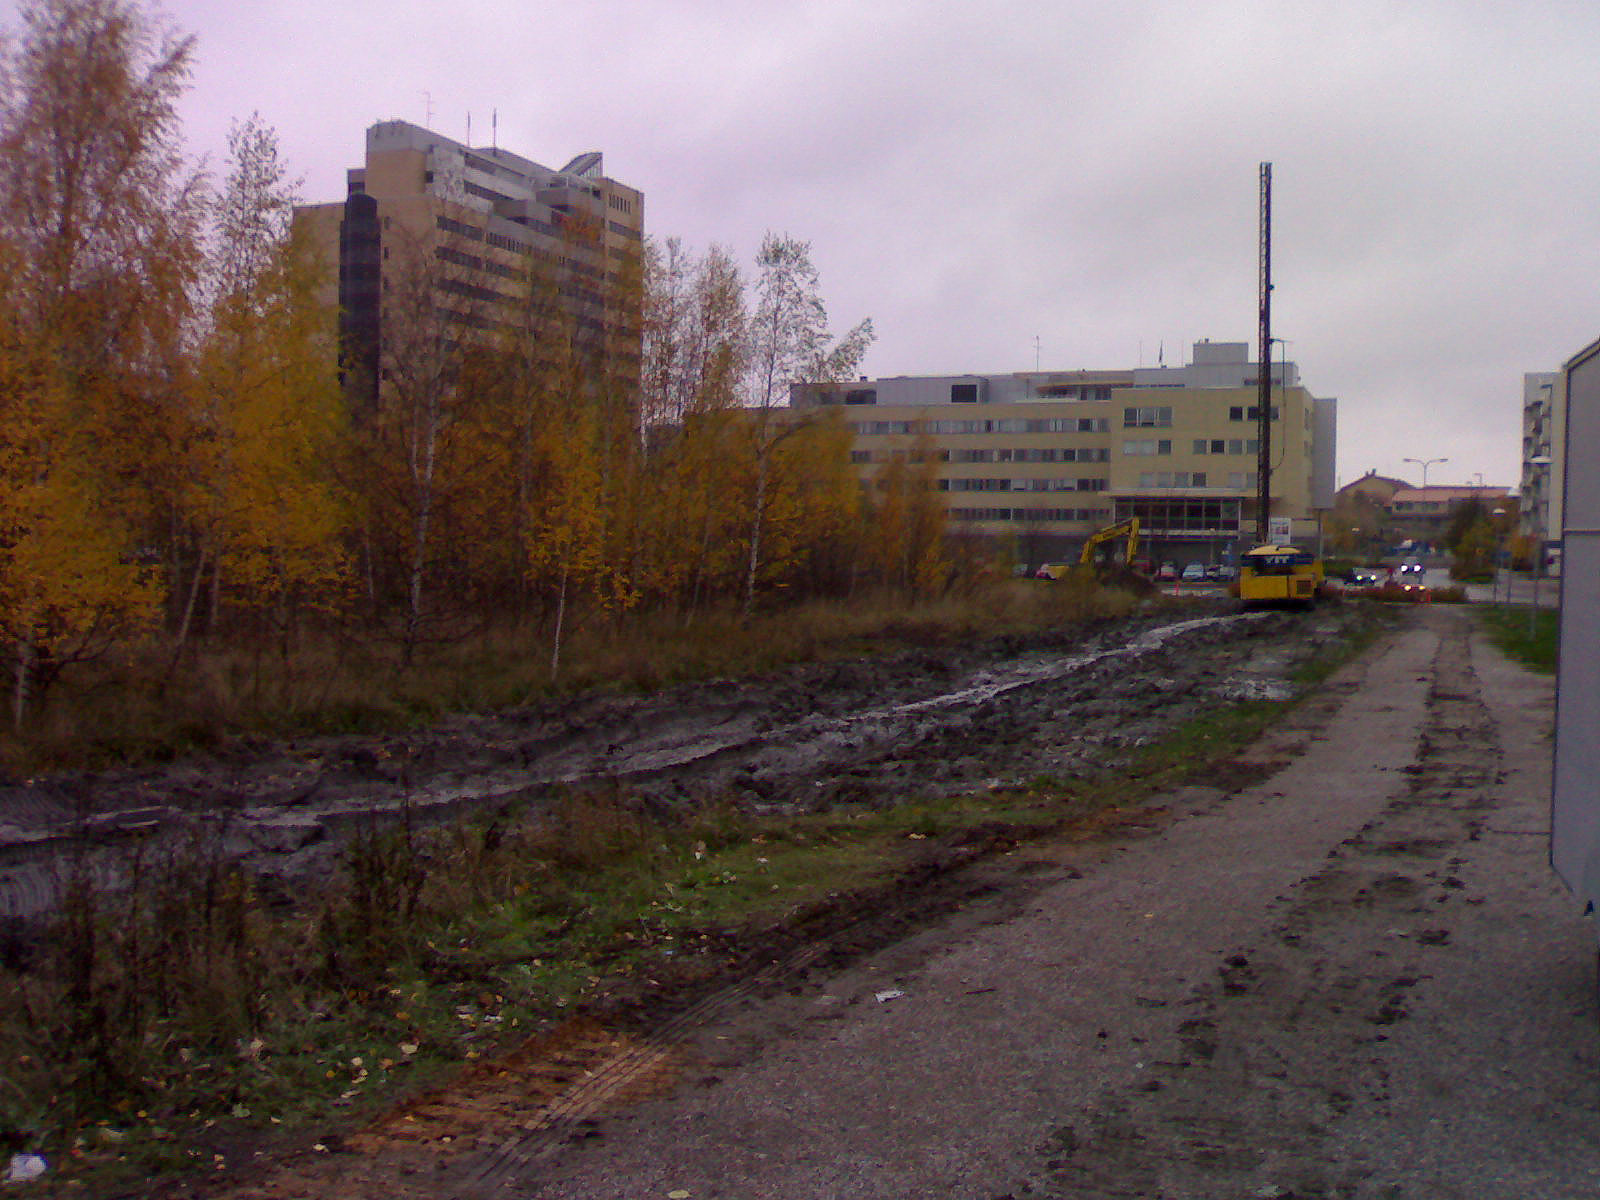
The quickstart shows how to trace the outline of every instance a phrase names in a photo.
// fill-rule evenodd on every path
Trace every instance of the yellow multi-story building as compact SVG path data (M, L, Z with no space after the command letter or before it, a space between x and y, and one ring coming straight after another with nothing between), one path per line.
M415 341L418 325L433 324L426 336L454 344L481 340L496 332L536 329L541 319L564 321L577 346L637 365L639 341L637 270L643 235L643 193L605 176L600 152L581 154L557 171L497 147L471 147L405 121L386 121L368 127L364 166L350 169L345 200L300 208L295 219L309 226L329 261L336 262L342 358L351 390L376 398L389 356L399 353L401 340Z
M1256 540L1259 372L1244 343L1200 343L1187 367L868 379L849 384L797 385L792 394L794 408L841 405L854 438L852 459L869 488L885 464L897 460L930 463L953 527L1009 541L1022 562L1072 557L1087 535L1108 524L1138 515L1151 557L1180 563L1227 561ZM1319 536L1319 511L1332 507L1336 401L1314 397L1300 384L1295 363L1272 363L1271 512L1274 536L1313 548Z

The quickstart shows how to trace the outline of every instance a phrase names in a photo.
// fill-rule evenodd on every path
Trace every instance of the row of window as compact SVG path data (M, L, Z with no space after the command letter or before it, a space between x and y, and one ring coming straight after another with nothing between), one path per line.
M1165 471L1140 473L1138 486L1143 489L1156 488L1205 488L1207 481L1206 472Z
M484 231L480 228L440 214L436 219L436 227L441 231L477 241L483 240Z
M1107 463L1110 459L1110 450L1104 447L1049 447L1045 448L1017 448L933 450L928 455L918 451L855 450L850 453L850 461L855 464L895 461L925 462L930 456L933 461L961 464L1020 463Z
M971 478L939 479L936 484L937 491L976 492L1049 492L1072 491L1097 492L1106 490L1108 482L1104 477L1096 478L1017 479L1003 478Z
M434 250L435 257L442 261L509 280L521 282L527 279L527 272L492 260L469 254L449 246L437 246Z
M1258 453L1259 443L1256 439L1193 439L1192 452L1197 455L1254 455ZM1169 439L1129 439L1122 443L1123 456L1167 456L1173 454L1173 442Z
M517 302L516 297L508 295L460 279L445 279L437 282L436 286L440 291L456 295L466 299L488 303L513 304Z
M1141 498L1117 501L1115 518L1120 521L1137 516L1146 532L1171 533L1196 533L1235 532L1239 529L1241 506L1237 498Z
M1038 389L1039 396L1052 399L1091 402L1108 402L1111 398L1112 388L1108 386L1047 386ZM817 394L817 402L824 405L839 404L855 404L872 405L878 402L875 388L850 389L844 393L823 390ZM977 404L982 398L982 385L977 382L961 382L949 384L949 401L953 404Z
M467 193L495 203L503 202L510 203L514 202L512 197L485 187L470 181L464 181L464 189Z
M959 463L1003 463L1008 462L1031 463L1070 463L1109 462L1109 448L1080 448L1054 447L1041 448L958 449L940 452L938 457L943 461Z
M487 243L500 249L519 254L527 254L531 249L531 245L518 239L491 231L485 231L485 239ZM543 226L544 230L554 234L554 229L548 226ZM542 226L544 223L534 223Z
M979 420L932 419L920 422L906 421L847 422L847 429L859 436L909 435L920 431L933 435L958 435L1000 433L1023 434L1052 433L1109 433L1109 418L1062 418Z
M1110 510L1102 508L950 508L947 513L952 520L963 522L1084 522L1107 523Z
M1039 394L1053 399L1070 400L1089 402L1105 402L1111 399L1112 388L1108 386L1070 385L1045 385L1038 389Z
M1124 408L1123 428L1150 427L1171 427L1173 423L1173 408L1169 406L1141 406ZM1229 407L1229 421L1258 421L1259 406L1236 406ZM1271 420L1280 419L1280 406L1274 405L1271 409Z

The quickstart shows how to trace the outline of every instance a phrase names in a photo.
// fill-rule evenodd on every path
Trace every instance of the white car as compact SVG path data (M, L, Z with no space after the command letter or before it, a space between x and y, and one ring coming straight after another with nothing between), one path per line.
M1204 582L1206 577L1205 564L1193 562L1184 566L1181 575L1181 580L1185 582Z

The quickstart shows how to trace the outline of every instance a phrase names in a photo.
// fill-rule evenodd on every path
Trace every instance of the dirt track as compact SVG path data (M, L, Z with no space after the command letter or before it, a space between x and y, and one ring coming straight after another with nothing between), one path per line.
M806 944L645 1035L583 1024L324 1153L305 1153L228 1196L628 1198L1187 1197L1525 1198L1600 1194L1600 1096L1591 933L1544 864L1551 684L1510 666L1477 637L1463 611L1417 608L1406 628L1336 678L1250 754L1266 778L1246 788L1187 788L1098 840L1027 846L943 878L941 903L875 913L854 949L849 930Z
M1241 614L1218 604L1035 636L840 661L786 670L764 678L685 685L648 696L599 695L487 716L463 716L412 734L307 739L292 743L240 742L213 756L133 770L61 776L0 786L0 920L28 921L53 907L62 850L88 844L102 883L115 886L131 846L208 844L245 863L285 897L301 893L333 870L346 834L373 812L436 820L518 798L537 804L553 787L620 787L642 803L671 807L730 800L747 808L809 809L846 801L876 803L1045 775L1068 776L1110 759L1219 699L1289 694L1288 672L1346 625L1350 615Z

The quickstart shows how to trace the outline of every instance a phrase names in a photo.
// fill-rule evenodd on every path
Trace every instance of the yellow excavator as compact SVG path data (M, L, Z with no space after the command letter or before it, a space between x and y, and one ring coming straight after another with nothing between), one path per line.
M1133 517L1098 530L1087 538L1080 554L1079 568L1091 568L1098 564L1100 547L1126 538L1126 548L1121 560L1122 565L1131 570L1135 559L1139 542L1140 522L1138 517Z
M1097 530L1086 539L1077 564L1059 563L1046 564L1039 574L1059 581L1071 575L1095 580L1105 585L1149 591L1152 586L1149 580L1135 571L1133 567L1139 544L1140 520L1134 517ZM1125 541L1125 546L1112 547L1113 553L1103 561L1101 557L1101 549Z

